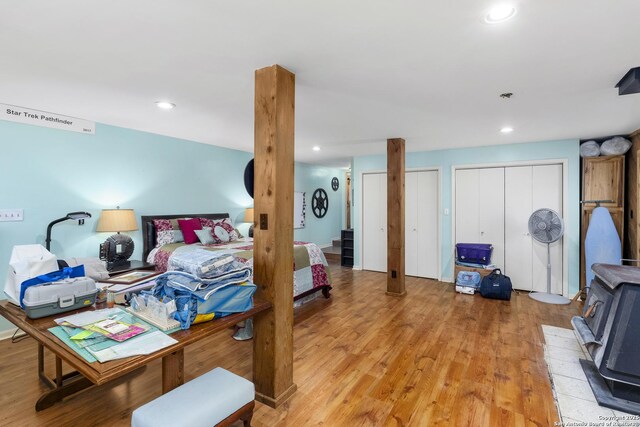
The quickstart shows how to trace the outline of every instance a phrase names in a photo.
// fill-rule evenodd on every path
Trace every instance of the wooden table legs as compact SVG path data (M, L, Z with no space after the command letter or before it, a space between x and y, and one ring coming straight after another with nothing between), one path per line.
M40 396L35 406L36 411L40 411L49 407L66 397L89 387L93 386L93 383L76 371L62 375L62 360L56 354L56 376L54 380L47 377L44 371L44 348L42 344L38 343L38 374L41 381L51 389Z
M162 362L162 392L163 394L168 392L184 383L184 350L180 349L175 352L163 357Z

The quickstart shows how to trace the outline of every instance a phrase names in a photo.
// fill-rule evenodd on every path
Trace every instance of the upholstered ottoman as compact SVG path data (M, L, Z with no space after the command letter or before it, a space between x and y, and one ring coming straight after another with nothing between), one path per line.
M179 426L200 427L210 427L216 425L227 426L238 420L242 420L245 427L250 426L251 418L253 414L255 391L253 383L247 380L221 368L217 368L188 382L142 406L136 409L132 414L131 427L175 427Z

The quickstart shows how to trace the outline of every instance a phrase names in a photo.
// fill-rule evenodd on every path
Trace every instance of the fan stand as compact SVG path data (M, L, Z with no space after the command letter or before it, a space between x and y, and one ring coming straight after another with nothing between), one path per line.
M547 266L547 292L534 292L529 294L530 298L531 298L540 302L549 304L564 305L569 304L571 300L560 295L552 294L551 291L551 272L550 249L550 243L547 243L547 255L548 259Z

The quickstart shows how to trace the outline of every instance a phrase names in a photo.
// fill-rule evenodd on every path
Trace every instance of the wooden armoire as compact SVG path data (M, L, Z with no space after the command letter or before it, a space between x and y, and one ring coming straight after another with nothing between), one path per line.
M625 155L614 156L588 157L582 159L582 183L581 234L580 281L580 289L584 289L586 285L585 252L584 243L592 212L596 205L595 203L583 203L595 200L610 200L599 205L608 208L622 242L623 240L625 225Z
M625 229L623 249L623 256L628 259L640 260L640 244L639 240L640 234L640 223L638 217L640 214L640 129L630 135L632 146L626 155L626 180L627 184L626 197L626 202L627 209L625 217ZM640 266L640 263L631 263L630 265Z

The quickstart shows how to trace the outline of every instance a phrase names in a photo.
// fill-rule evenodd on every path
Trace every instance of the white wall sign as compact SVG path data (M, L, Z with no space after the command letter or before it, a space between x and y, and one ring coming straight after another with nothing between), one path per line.
M95 134L95 122L67 116L4 104L0 104L0 119L15 122L32 125L59 129L83 133Z

